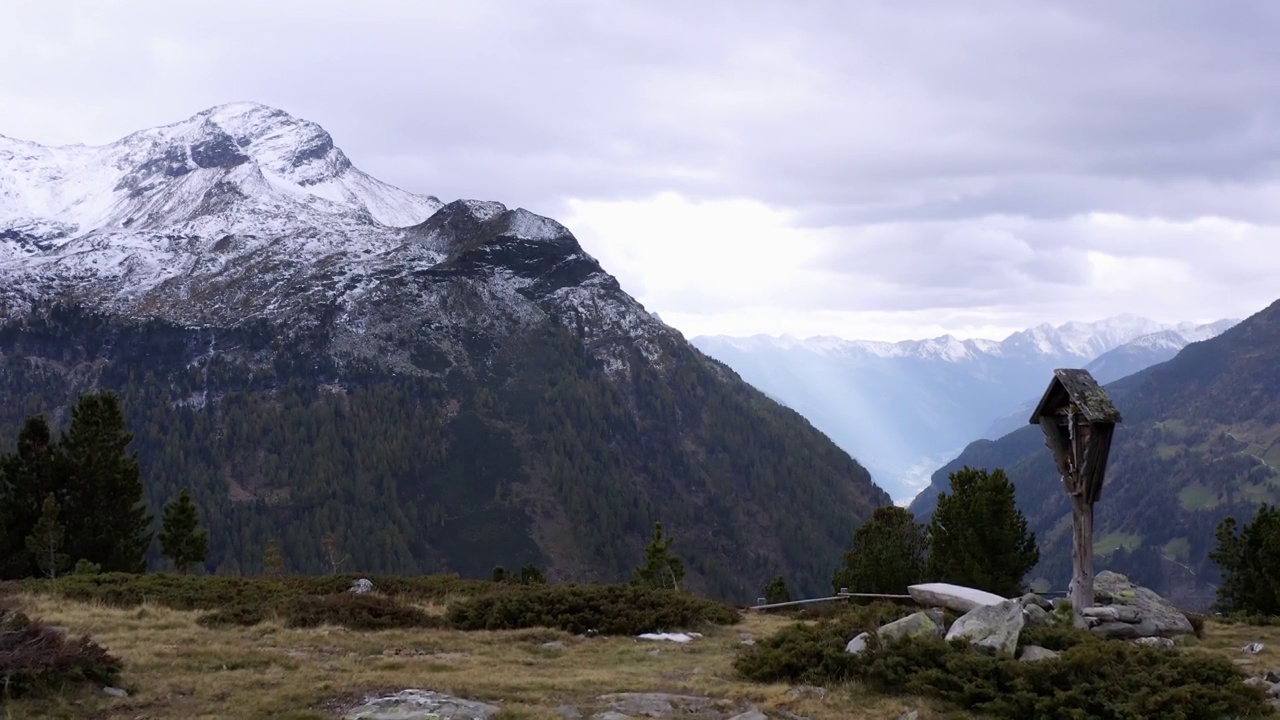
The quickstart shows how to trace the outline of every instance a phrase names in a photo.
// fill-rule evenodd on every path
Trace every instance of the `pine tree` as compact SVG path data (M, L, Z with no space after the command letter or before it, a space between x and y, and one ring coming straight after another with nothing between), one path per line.
M782 575L777 575L768 582L763 588L762 593L766 604L772 604L789 602L793 599Z
M145 554L153 539L152 518L146 507L138 460L128 449L133 437L126 429L119 396L111 392L82 395L72 411L71 424L58 443L56 460L60 472L66 472L67 492L64 517L68 531L68 552L74 557L86 559L101 566L104 572L145 572Z
M544 574L534 564L529 564L521 568L519 579L520 583L525 585L538 584L545 584L546 580Z
M19 434L16 453L0 457L0 579L12 579L32 576L41 573L40 569L26 547L26 540L40 520L43 500L52 492L61 504L65 498L65 481L56 470L50 428L42 416L27 418Z
M283 574L285 567L285 561L281 545L278 539L273 537L268 542L264 550L263 557L263 570L265 575L276 576Z
M664 537L663 524L656 521L651 541L646 550L645 563L633 570L633 583L658 588L672 588L678 590L680 580L684 577L685 571L683 561L670 550L675 538Z
M966 467L950 475L952 494L939 493L937 507L932 516L930 527L931 548L926 572L931 580L944 581L981 589L1006 597L1013 597L1023 592L1022 578L1040 559L1034 534L1028 531L1026 519L1016 506L1014 487L1002 469L988 471Z
M1247 523L1237 533L1237 521L1232 517L1225 518L1216 529L1217 546L1208 557L1221 568L1223 579L1217 591L1216 610L1226 613L1241 612L1265 616L1280 615L1280 508L1264 504L1259 509L1253 520Z
M163 512L162 529L159 538L163 555L171 559L175 567L180 573L185 574L188 567L194 564L206 562L208 555L208 534L206 529L200 527L197 509L187 489L183 488L177 498L165 505Z
M844 555L844 563L832 576L833 591L838 592L841 588L860 593L904 593L908 586L919 582L923 579L928 548L928 536L924 527L915 522L913 513L901 507L888 506L876 509L871 518L854 532L852 548Z
M41 505L41 515L31 534L25 540L26 549L42 572L51 579L56 579L59 572L68 565L68 555L60 551L64 544L65 532L63 525L59 523L59 508L54 493L49 493Z

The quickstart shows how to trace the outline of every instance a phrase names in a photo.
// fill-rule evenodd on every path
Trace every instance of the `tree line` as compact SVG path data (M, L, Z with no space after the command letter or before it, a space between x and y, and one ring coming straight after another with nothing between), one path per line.
M147 506L138 460L128 447L134 437L127 431L118 395L108 392L82 394L72 410L69 425L56 439L44 415L29 416L18 434L16 451L0 457L0 578L55 577L73 568L77 572L145 572L147 551L158 538L162 553L181 572L208 559L208 532L201 527L195 505L186 489L164 506L160 531L156 534L153 516Z

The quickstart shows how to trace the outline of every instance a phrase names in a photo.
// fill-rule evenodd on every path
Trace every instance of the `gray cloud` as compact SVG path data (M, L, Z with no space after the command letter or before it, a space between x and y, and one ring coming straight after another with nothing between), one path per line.
M1076 222L1089 212L1188 222L1210 214L1268 227L1280 221L1280 45L1280 5L1266 0L1225 3L984 0L969 3L813 0L774 4L741 0L374 2L45 3L32 0L9 9L13 32L0 53L0 133L49 142L106 142L137 128L178 120L211 105L242 99L262 101L323 124L360 167L403 187L445 198L483 197L563 216L568 198L613 202L672 190L695 200L750 198L791 213L796 224L823 232L829 246L819 257L835 279L776 299L776 303L840 309L1005 306L1092 281L1088 250L1128 257L1209 255L1219 237L1182 235L1161 247L1150 228L1108 232ZM1217 257L1195 266L1195 277L1212 284L1260 272L1258 264ZM867 272L896 293L870 300L838 282ZM683 312L718 305L703 289L679 296ZM1255 232L1252 249L1273 240Z

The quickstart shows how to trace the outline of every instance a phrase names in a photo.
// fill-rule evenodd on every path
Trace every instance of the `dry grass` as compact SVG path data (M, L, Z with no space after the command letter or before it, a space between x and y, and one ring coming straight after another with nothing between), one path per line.
M0 708L0 720L23 718L248 719L314 720L339 717L343 707L372 692L420 688L501 704L504 718L560 719L555 709L565 704L579 707L588 716L599 707L591 699L604 692L678 692L727 699L738 710L752 704L764 711L783 710L814 720L892 720L908 710L919 710L922 718L962 718L968 715L942 712L925 700L872 696L856 686L833 688L823 694L783 685L757 685L736 680L731 665L743 632L764 638L792 620L750 613L739 627L712 629L705 638L686 645L639 641L628 638L579 638L554 630L462 633L442 630L358 632L338 628L288 629L274 622L248 628L207 629L195 624L199 614L152 606L122 609L43 596L22 596L19 601L29 613L75 633L87 633L126 662L122 683L131 696L115 700L93 689L61 698L12 702ZM1225 655L1250 670L1280 668L1280 627L1208 624L1205 639L1190 641L1187 650ZM1262 641L1267 648L1255 656L1240 653L1241 646ZM540 645L556 639L568 646L564 651L544 649Z
M782 685L754 685L735 679L731 664L743 632L763 637L790 621L753 614L739 627L711 629L706 637L686 645L640 641L628 638L579 638L554 630L463 633L443 630L356 632L338 628L292 630L272 622L249 628L205 629L194 622L199 615L156 606L122 609L43 596L23 596L19 601L30 613L76 633L87 633L126 662L122 683L131 696L115 700L94 689L70 697L14 702L0 710L0 718L259 719L301 720L338 717L342 706L371 692L421 688L500 704L511 718L560 718L554 708L574 704L590 716L593 697L606 692L679 692L728 699L737 707L754 704L764 711L786 710L814 720L893 718L910 709L921 709L923 718L933 717L926 702L866 695L858 687L833 688L823 696ZM568 645L564 651L543 649L540 645L555 639Z

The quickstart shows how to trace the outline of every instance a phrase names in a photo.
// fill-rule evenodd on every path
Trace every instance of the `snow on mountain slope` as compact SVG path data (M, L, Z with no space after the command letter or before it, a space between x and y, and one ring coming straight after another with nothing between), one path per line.
M935 359L956 362L971 361L990 356L1020 356L1037 355L1088 360L1139 337L1167 329L1182 332L1196 332L1199 326L1190 323L1168 326L1129 313L1091 323L1068 322L1056 327L1046 324L1014 333L1003 340L975 339L960 340L949 335L929 339L889 342L845 339L829 336L816 336L802 340L788 335L779 336L757 335L748 337L702 336L694 340L710 347L726 347L741 352L765 352L775 350L797 350L834 357L856 358L861 357Z
M112 315L159 319L186 327L226 328L264 320L285 334L318 330L335 357L360 358L408 372L445 373L450 366L480 362L477 347L495 348L503 337L555 316L581 329L594 355L615 371L625 367L636 352L653 363L683 340L621 289L562 224L522 209L482 200L441 201L384 184L355 167L321 126L258 103L236 103L208 109L180 122L136 132L108 145L51 147L0 136L0 322L58 299ZM411 352L403 346L413 337L423 338Z
M217 217L219 208L205 204L209 192L225 182L276 216L297 215L296 224L323 222L323 215L355 214L381 226L404 227L420 223L443 205L437 198L410 193L378 181L354 167L322 127L265 105L236 103L212 108L181 122L137 132L105 146L72 145L53 148L0 136L0 231L42 223L62 223L64 237L109 229L188 229L200 232L247 229L230 218L220 218L227 224L186 227L200 218Z

